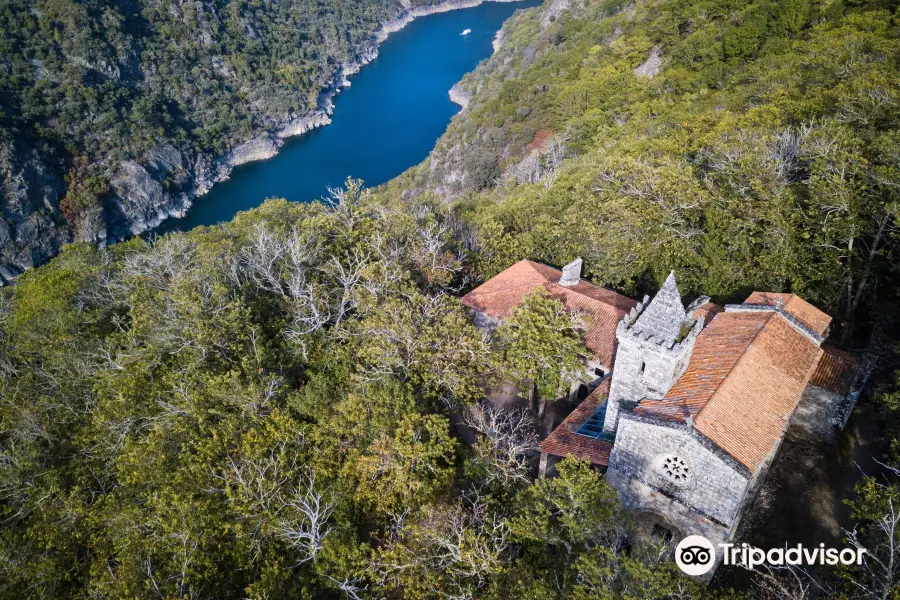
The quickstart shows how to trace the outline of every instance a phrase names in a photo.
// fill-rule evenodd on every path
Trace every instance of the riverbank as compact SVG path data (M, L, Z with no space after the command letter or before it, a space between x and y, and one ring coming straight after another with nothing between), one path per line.
M439 4L430 6L418 7L410 11L405 15L394 19L382 25L381 29L376 34L376 46L380 44L387 39L390 34L399 31L418 18L430 15L437 14L454 10L476 7L486 2L508 3L519 2L523 0L450 0Z
M300 136L290 136L284 125L307 126L297 118L276 128L269 122L268 133L238 147L225 159L229 165L236 165L225 181L217 184L203 198L197 198L188 214L179 219L169 219L152 232L183 231L232 219L237 213L257 207L268 198L282 198L303 203L327 196L328 189L341 186L349 175L364 180L371 188L383 184L425 160L460 109L448 97L448 91L491 55L493 38L511 16L520 9L538 7L542 0L524 0L520 2L484 2L470 9L446 11L418 20L394 34L378 48L378 59L352 77L352 87L341 84L345 69L331 75L335 89L340 86L339 96L324 91L320 106L334 110L314 116L335 121L327 127L318 126ZM376 53L370 48L363 60L372 60ZM356 71L357 60L345 70ZM390 30L398 27L397 21L387 25Z
M476 7L488 2L501 3L516 3L524 0L450 0L432 6L418 7L384 23L372 34L372 46L361 49L353 60L340 62L329 82L320 92L317 109L305 115L290 115L272 126L269 132L263 132L233 148L223 156L211 157L200 154L186 170L191 174L181 182L185 185L181 191L169 194L151 183L152 173L146 176L141 172L141 165L130 164L126 169L128 176L117 180L118 188L129 193L123 195L147 199L146 209L140 213L125 216L120 221L124 227L114 228L108 237L110 242L119 241L157 228L169 219L185 217L196 199L206 195L216 185L228 180L234 168L249 163L268 160L278 155L285 141L290 138L303 135L332 123L335 96L351 84L350 78L359 73L364 67L378 58L380 46L393 34L399 32L417 19L436 14ZM174 171L184 167L184 160L170 161ZM162 152L171 156L178 151L168 146ZM157 164L150 171L167 172ZM102 245L105 240L97 240Z
M352 84L349 78L359 73L361 69L378 58L380 46L388 39L391 34L399 32L417 19L428 16L468 8L474 8L487 2L504 3L522 2L525 0L449 0L436 5L417 7L398 17L382 24L375 34L373 46L364 49L356 60L349 62L341 62L331 84L322 90L319 103L323 107L295 121L289 121L274 133L278 140L304 134L314 129L330 124L333 111L333 99L342 89ZM266 154L260 154L260 158L252 158L239 162L233 162L231 167L257 160L264 160L274 157L281 145L274 142ZM495 37L494 50L502 43L501 28ZM465 108L464 104L456 100L451 89L451 100ZM243 145L254 145L258 140L250 140ZM467 93L461 93L456 98L463 99Z
M322 90L319 102L320 108L315 111L295 120L289 120L274 132L275 140L270 136L251 139L231 152L242 158L230 161L231 167L237 166L258 160L264 160L274 157L281 145L276 141L304 134L314 129L331 124L331 116L333 112L333 99L342 89L351 85L350 77L359 73L361 69L378 58L379 48L392 34L400 31L417 19L428 16L463 9L477 7L487 2L504 3L516 3L524 0L449 0L436 5L417 7L398 17L382 24L374 35L373 46L362 50L355 61L339 63L331 84ZM269 144L263 152L257 151L263 139L268 139ZM502 39L498 31L494 46L495 52ZM228 159L229 154L222 158ZM464 107L460 102L454 101Z
M332 64L329 72L320 74L317 108L304 114L286 114L279 118L263 118L253 124L246 138L225 151L194 147L162 137L141 154L123 157L111 154L91 167L108 182L107 191L99 203L82 208L70 221L63 219L58 207L66 191L61 175L54 172L54 166L23 145L5 148L7 173L27 172L30 178L21 187L35 191L20 204L35 207L30 214L24 207L20 220L0 222L0 285L9 283L25 270L44 263L58 253L66 243L85 242L103 246L146 233L184 227L194 220L186 216L197 212L198 199L208 196L212 189L230 180L234 169L241 166L270 160L284 151L285 142L331 124L335 97L362 68L376 59L385 40L421 17L457 11L463 14L482 5L500 6L522 4L534 6L538 0L449 0L431 6L397 10L396 17L374 25L366 40L357 45L350 58ZM428 85L429 74L438 75L428 63L407 69L408 87L405 94L418 95L413 86ZM400 151L405 152L411 147L395 139L401 128L421 126L399 123L386 133ZM330 160L350 167L342 176L361 174L358 165L350 165L340 156ZM444 86L440 93L446 98L448 91L464 74L474 68L474 63ZM380 113L377 118L403 121L403 114ZM310 195L293 195L291 199L306 200L319 197L323 191ZM502 28L502 22L490 21L491 35ZM229 218L223 214L217 219L193 224L206 224ZM432 98L431 104L417 106L414 110L420 111L438 101ZM314 163L294 163L300 170ZM456 46L443 49L455 53ZM376 102L380 94L371 95Z

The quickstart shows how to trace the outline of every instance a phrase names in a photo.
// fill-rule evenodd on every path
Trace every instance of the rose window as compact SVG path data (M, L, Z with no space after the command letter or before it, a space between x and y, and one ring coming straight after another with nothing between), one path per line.
M656 470L663 478L669 482L679 486L687 484L690 479L692 469L686 460L679 456L674 454L666 454L657 458L656 463Z

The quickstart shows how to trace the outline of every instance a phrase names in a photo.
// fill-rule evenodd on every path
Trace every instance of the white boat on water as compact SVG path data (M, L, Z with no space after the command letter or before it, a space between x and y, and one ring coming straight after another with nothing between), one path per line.
M471 33L471 29L466 29L459 35L465 36L470 34Z

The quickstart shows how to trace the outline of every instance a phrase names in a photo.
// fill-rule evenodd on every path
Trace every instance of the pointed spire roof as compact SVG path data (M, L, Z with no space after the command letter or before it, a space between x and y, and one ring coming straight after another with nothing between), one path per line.
M642 335L649 334L657 340L662 340L667 345L674 343L680 335L682 326L688 320L675 279L674 271L671 271L662 287L650 303L641 313L631 329L635 333Z

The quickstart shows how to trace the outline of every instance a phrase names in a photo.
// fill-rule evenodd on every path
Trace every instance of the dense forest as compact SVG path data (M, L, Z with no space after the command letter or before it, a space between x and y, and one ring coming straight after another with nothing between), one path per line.
M152 227L159 211L176 214L220 176L218 163L235 147L327 109L319 95L334 84L342 64L352 68L374 49L374 35L381 25L417 6L435 3L429 0L406 2L391 0L296 0L288 3L230 0L14 0L0 4L0 216L0 278L11 279L18 271L47 260L66 240L103 242Z
M489 277L524 255L558 265L582 255L595 282L633 289L677 269L682 287L716 296L737 296L749 289L791 289L850 323L872 301L895 303L897 287L879 283L897 275L895 257L900 165L897 104L900 93L895 3L790 2L589 2L551 22L538 11L526 11L506 27L504 48L463 82L476 93L463 118L456 119L428 162L392 183L393 193L435 195L456 200L460 214L471 227L466 241L481 275Z
M77 243L0 291L0 598L321 598L496 599L899 598L900 594L900 483L900 372L895 359L900 148L898 142L900 42L896 6L889 2L747 2L667 0L634 3L550 0L505 24L501 49L463 82L474 96L425 163L375 191L352 179L320 204L271 201L222 225L104 248ZM561 265L580 255L592 280L634 294L657 287L672 268L687 292L733 300L752 288L796 292L839 317L838 334L848 348L874 350L882 359L875 388L860 408L880 423L882 475L863 477L847 501L853 534L873 556L861 568L759 573L749 579L721 577L706 587L681 575L662 548L630 544L630 522L612 487L588 464L566 458L553 479L533 478L537 433L530 413L501 411L484 401L484 388L501 379L538 378L534 348L553 348L562 364L583 352L584 330L549 298L532 297L490 337L476 328L458 295L523 257ZM460 438L461 424L474 435L472 444Z

